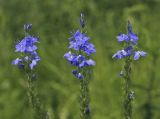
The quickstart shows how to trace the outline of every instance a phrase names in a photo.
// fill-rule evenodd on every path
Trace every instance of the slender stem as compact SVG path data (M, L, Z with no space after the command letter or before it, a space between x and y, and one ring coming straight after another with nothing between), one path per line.
M124 111L125 119L131 119L132 117L132 100L133 96L132 98L132 93L130 89L131 87L131 61L130 57L127 57L125 61L124 70L124 78L123 76L124 80Z
M89 87L90 73L89 75L87 71L89 70L81 69L79 68L78 70L83 72L84 78L80 80L80 104L81 108L80 106L81 114L81 119L91 119L90 111L90 107L89 102L90 101L89 96ZM80 20L80 29L81 33L84 33L85 29L85 22L84 15L85 14L81 13ZM83 50L81 53L81 50L79 50L79 54L82 54ZM82 8L83 11L83 6ZM83 2L83 0L81 1ZM83 3L81 4L83 5Z
M33 83L32 84L32 79L31 78L32 74L27 74L28 80L28 88L27 92L28 94L29 102L32 106L32 107L36 114L36 119L49 119L49 117L47 113L48 112L44 110L40 102L39 97L38 99L36 92L35 94L35 89Z
M80 94L81 92L80 97L80 101L81 109L80 107L81 113L81 119L91 119L90 113L89 100L89 87L88 89L89 82L88 78L83 78L85 79L80 80Z

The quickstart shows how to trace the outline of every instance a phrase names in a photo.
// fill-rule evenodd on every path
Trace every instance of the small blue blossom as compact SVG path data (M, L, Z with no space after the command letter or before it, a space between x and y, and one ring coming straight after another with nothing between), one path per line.
M131 55L132 53L132 46L130 46L122 50L120 50L111 57L114 58L121 59Z
M125 57L127 53L123 50L121 50L119 51L112 56L112 58L114 58L121 59Z
M94 61L91 59L87 60L85 60L80 63L79 66L80 68L90 66L94 66L96 64L95 61Z
M79 70L73 70L72 73L75 77L79 79L83 79L85 77L80 73L77 71Z
M17 59L13 60L11 64L14 65L16 65L21 69L25 68L24 67L23 60L19 58L15 58Z
M86 37L84 33L80 33L80 32L81 31L77 30L74 35L70 38L70 44L69 49L73 48L74 50L78 50L82 49L82 48L87 42L90 38L88 37Z
M122 41L126 42L130 42L134 45L138 44L137 43L137 39L138 40L137 34L133 34L131 31L128 35L124 34L119 34L121 35L117 36L117 38L119 42L124 42Z
M83 51L89 55L91 55L91 54L96 52L96 51L93 44L89 43L89 39L91 39L84 34L86 33L82 33L78 30L77 30L74 35L70 38L70 44L69 49L71 49L71 48L77 51L82 50Z
M40 60L33 59L31 63L30 65L29 63L30 68L32 69L38 64L36 63Z
M77 75L78 74L78 70L72 70L72 74Z
M77 66L78 66L81 61L85 60L85 57L81 55L78 55L74 54L69 51L67 54L66 52L64 56L72 65Z
M22 63L23 60L19 58L18 58L12 61L13 66L14 65L17 65L21 63Z
M75 76L79 79L83 79L84 77L81 73L77 73L79 74Z
M80 55L78 55L71 53L71 52L70 50L67 54L66 52L64 56L71 64L80 68L90 66L94 66L95 64L95 63L92 59L86 60L84 56Z
M28 35L20 41L15 47L16 48L15 52L20 52L24 54L22 58L17 58L17 59L12 61L12 64L15 65L21 66L25 64L29 64L30 69L33 69L37 64L37 63L40 59L40 58L37 53L36 50L38 49L36 45L37 42L38 44L39 40L37 37L30 36L32 35ZM29 29L31 29L32 25L30 24L28 25L24 25L24 28Z
M124 41L129 42L129 38L128 35L124 34L119 34L121 35L117 36L118 41L120 42Z
M118 36L117 37L118 41L121 42L130 42L134 45L138 44L137 43L137 39L138 40L137 34L134 34L132 31L132 27L129 21L128 24L128 34L121 34Z
M21 39L23 40L19 42L16 46L16 51L14 52L22 52L27 53L28 52L32 52L36 50L37 50L37 46L34 44L38 42L38 38L37 37L33 37L29 35L28 35L23 39Z
M96 53L96 51L93 44L89 43L88 44L86 43L85 47L84 45L82 49L84 50L87 55L91 55L92 53Z
M135 51L134 56L134 60L137 60L141 57L139 56L143 56L143 57L147 55L147 53L143 51Z
M26 62L29 60L29 56L25 56L24 59Z
M71 62L75 59L76 55L72 53L71 52L70 50L69 52L64 54L64 57L70 62Z
M137 34L132 34L134 33L130 32L129 35L130 40L134 46L135 45L137 44L137 40L138 40Z

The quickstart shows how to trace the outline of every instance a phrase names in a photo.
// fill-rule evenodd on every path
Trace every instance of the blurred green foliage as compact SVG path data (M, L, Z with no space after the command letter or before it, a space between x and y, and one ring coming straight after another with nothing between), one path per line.
M46 109L48 109L51 119L79 119L79 85L78 80L74 78L71 73L72 68L63 57L64 53L67 52L68 43L68 39L70 36L70 32L79 28L79 20L80 12L83 11L87 22L87 34L92 37L92 41L95 45L97 52L92 58L96 60L96 65L94 68L93 78L90 83L91 103L93 119L123 119L122 102L122 96L123 92L122 88L122 79L117 75L121 70L123 63L123 61L116 62L112 60L112 56L117 50L122 48L117 42L116 37L119 33L126 32L126 24L128 19L130 19L133 26L133 30L137 33L140 39L138 42L139 48L149 53L148 56L133 64L132 71L133 89L135 90L136 96L134 103L133 115L134 119L151 119L150 116L154 119L160 119L160 86L159 88L160 78L160 55L160 0L79 0L11 0L0 0L0 95L0 119L33 119L33 112L28 104L28 100L26 94L26 80L24 74L17 69L17 67L11 66L11 61L17 57L14 46L17 41L22 39L24 35L23 30L23 25L26 23L33 23L33 34L40 36L39 52L42 60L41 60L37 69L38 80L37 81L37 90L42 103L44 104Z

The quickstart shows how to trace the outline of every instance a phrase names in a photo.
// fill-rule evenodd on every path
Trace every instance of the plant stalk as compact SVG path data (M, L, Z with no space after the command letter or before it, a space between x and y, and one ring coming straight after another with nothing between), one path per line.
M89 86L88 88L89 84L89 79L88 78L84 78L80 80L80 102L81 108L80 106L81 114L81 119L91 119L90 111L89 98Z
M36 92L35 94L35 89L34 85L32 81L32 77L31 79L32 74L30 75L31 74L27 74L28 80L28 88L27 92L28 94L29 102L32 106L33 109L36 114L35 116L37 116L34 118L39 119L49 119L49 117L47 113L48 112L44 110L40 101L39 98L38 99Z
M124 70L124 78L123 76L124 80L124 113L125 119L132 119L132 101L134 97L134 95L132 91L130 90L131 86L131 62L132 62L130 58L131 57L127 57L125 61Z

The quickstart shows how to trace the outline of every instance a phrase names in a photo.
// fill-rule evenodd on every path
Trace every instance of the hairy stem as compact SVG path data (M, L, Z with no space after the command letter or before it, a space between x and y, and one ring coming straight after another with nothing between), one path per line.
M131 89L130 91L131 85L131 61L130 57L127 57L125 61L124 70L124 78L123 76L124 80L124 111L125 119L132 119L132 101L133 97Z
M89 79L87 78L83 78L85 79L80 80L80 101L81 109L80 107L81 113L81 119L91 119L90 113L89 100L89 88L88 87L89 83Z
M35 92L35 88L33 84L31 76L33 75L27 74L28 80L28 88L27 92L28 94L29 102L32 106L32 107L36 114L36 117L34 118L39 119L49 119L49 117L47 113L48 112L44 110L41 103L40 102L39 98L38 98L36 93Z

